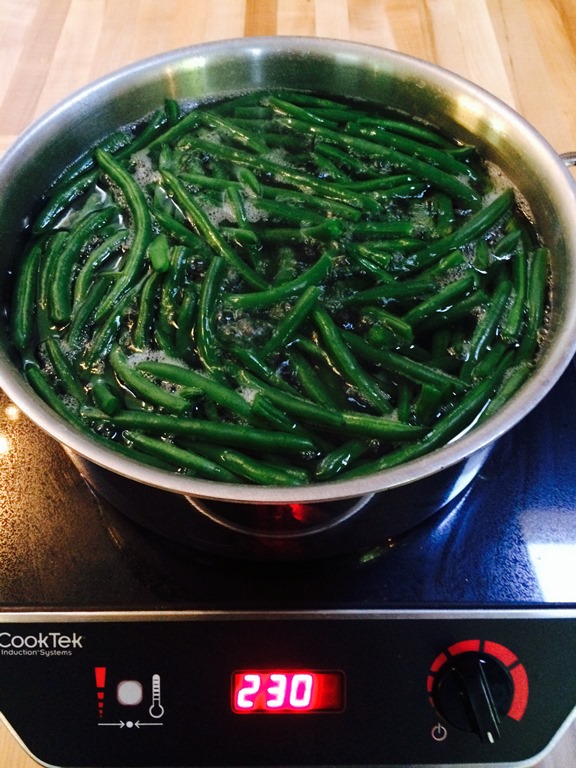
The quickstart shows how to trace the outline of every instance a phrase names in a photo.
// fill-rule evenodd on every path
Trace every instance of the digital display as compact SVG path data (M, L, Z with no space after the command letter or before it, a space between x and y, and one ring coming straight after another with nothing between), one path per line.
M261 713L307 713L336 712L344 710L344 674L338 671L290 670L246 670L236 671L232 676L232 710L238 714Z

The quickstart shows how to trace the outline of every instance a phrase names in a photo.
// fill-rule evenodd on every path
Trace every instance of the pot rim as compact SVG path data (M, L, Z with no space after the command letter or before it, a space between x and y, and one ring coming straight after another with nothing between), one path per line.
M396 467L351 480L338 480L293 488L220 483L178 474L148 466L102 446L88 436L79 433L45 404L27 383L5 349L0 349L0 386L14 403L37 425L70 450L111 471L142 483L189 496L244 503L320 502L355 497L407 485L458 463L495 441L524 418L551 389L569 364L576 350L576 275L575 267L568 277L574 301L570 303L561 327L554 331L554 344L546 348L543 365L500 410L486 421L442 447ZM201 60L225 51L227 56L265 56L299 54L331 55L335 52L352 60L400 66L404 73L425 78L428 85L443 91L449 87L490 113L493 125L512 126L525 135L533 150L547 165L550 183L561 191L559 216L566 229L565 242L576 244L576 186L562 159L545 139L521 115L485 89L435 64L390 49L328 38L276 36L230 39L183 47L143 59L101 77L67 97L29 126L9 148L0 160L0 190L3 186L3 178L19 165L19 160L50 137L61 118L72 115L76 106L106 93L103 103L136 79L152 79L184 59Z

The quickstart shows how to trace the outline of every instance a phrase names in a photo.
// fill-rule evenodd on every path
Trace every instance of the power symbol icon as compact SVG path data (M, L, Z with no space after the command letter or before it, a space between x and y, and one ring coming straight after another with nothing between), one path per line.
M432 727L431 731L431 735L434 740L438 742L442 742L447 738L448 734L447 728L441 723L437 723Z

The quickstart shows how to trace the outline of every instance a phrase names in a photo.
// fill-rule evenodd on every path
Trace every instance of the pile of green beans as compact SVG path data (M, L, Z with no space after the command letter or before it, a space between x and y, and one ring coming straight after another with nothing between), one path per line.
M442 446L500 407L531 372L545 325L549 257L510 189L496 183L473 147L460 145L428 125L360 103L292 91L249 94L185 111L171 99L142 125L119 131L80 158L51 186L33 223L14 284L10 334L29 382L56 411L94 439L154 466L216 481L291 486L354 477L395 466Z

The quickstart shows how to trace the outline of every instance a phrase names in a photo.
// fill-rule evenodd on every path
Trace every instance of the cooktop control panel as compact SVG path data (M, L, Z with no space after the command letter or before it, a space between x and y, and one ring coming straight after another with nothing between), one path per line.
M547 610L545 619L536 612L348 611L290 613L181 612L140 614L0 614L0 711L35 759L52 766L139 768L146 766L379 766L526 762L543 751L570 717L576 699L575 612Z

